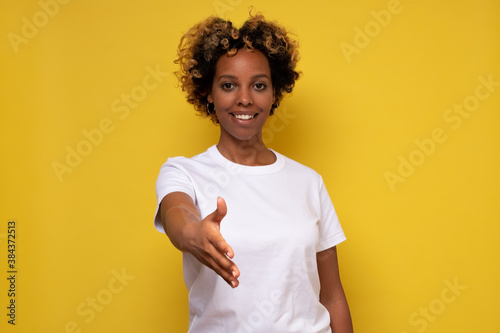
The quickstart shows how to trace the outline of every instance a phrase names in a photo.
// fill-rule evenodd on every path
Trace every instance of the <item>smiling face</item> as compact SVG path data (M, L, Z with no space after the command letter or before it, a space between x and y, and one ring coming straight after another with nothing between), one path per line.
M208 101L214 104L217 116L221 129L221 137L218 144L236 143L244 141L252 142L253 140L262 141L262 128L268 118L274 99L274 95L269 64L267 58L258 50L249 51L242 49L232 56L222 55L218 61L211 91L207 97Z

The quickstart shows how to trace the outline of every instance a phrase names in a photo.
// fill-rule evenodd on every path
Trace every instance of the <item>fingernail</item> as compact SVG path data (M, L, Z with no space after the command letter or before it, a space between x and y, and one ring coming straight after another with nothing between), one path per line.
M236 286L236 282L235 281L231 281L231 284L234 289Z
M233 269L232 273L233 277L237 278L236 277L236 273Z

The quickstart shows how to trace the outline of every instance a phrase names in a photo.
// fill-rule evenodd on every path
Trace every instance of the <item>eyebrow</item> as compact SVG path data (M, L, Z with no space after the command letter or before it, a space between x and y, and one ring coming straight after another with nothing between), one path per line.
M222 79L232 79L237 80L238 78L237 76L229 74L225 74L220 76L217 78L217 81L219 81ZM261 73L263 74L257 74L253 76L252 75L252 79L262 78L266 78L270 80L269 76L267 74Z

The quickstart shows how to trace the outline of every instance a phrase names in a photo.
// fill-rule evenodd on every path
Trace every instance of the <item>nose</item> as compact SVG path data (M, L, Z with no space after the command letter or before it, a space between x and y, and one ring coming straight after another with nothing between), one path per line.
M253 104L253 98L250 89L246 88L243 88L239 90L239 93L236 100L236 104L239 105L244 106L248 106Z

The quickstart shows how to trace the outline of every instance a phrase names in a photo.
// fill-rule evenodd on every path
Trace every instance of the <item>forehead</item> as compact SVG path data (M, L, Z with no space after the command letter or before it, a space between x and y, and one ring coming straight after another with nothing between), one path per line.
M269 63L265 55L261 52L257 50L249 51L241 48L235 55L229 56L225 54L218 59L215 75L215 78L222 75L232 75L240 77L264 74L270 76L270 70Z

